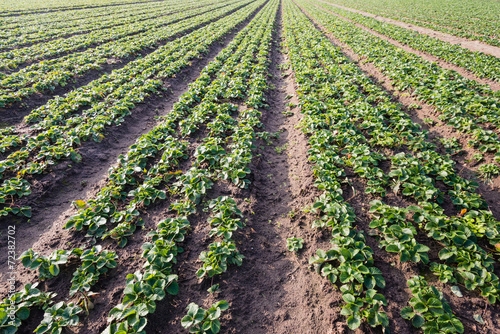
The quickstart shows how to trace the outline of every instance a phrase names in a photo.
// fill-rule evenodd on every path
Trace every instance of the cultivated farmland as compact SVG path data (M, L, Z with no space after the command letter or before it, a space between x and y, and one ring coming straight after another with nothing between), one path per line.
M150 333L312 333L500 333L500 7L497 1L321 0L34 0L24 1L4 0L0 8L0 333L101 333L105 334Z

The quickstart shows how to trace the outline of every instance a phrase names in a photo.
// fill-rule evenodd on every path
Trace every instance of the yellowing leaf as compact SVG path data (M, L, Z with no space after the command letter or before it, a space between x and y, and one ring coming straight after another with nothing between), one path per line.
M78 200L74 201L74 206L79 209L84 209L86 206L86 202L82 200Z

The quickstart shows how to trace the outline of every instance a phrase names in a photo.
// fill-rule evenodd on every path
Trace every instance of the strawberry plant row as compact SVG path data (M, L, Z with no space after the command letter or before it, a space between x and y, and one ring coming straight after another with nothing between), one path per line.
M302 112L306 114L306 120L303 124L304 131L312 135L309 142L311 149L309 153L310 159L314 164L314 174L317 178L316 184L320 190L326 191L314 202L313 210L320 212L320 219L313 224L317 227L331 227L333 247L327 251L319 249L316 255L311 258L310 262L322 276L326 277L333 283L339 282L344 302L341 314L347 317L347 324L352 329L358 328L363 320L373 327L380 325L387 329L389 323L387 315L382 309L387 303L386 298L377 290L385 287L385 281L379 269L374 266L373 251L365 242L364 234L354 227L355 216L353 208L343 200L339 178L343 172L334 165L328 145L323 145L317 140L322 136L334 137L329 131L320 129L322 124L326 106L323 101L328 97L328 91L323 89L317 90L314 83L325 79L325 71L322 67L322 55L328 52L321 47L328 42L325 37L318 33L307 19L291 1L284 1L284 29L285 43L298 86L299 99L302 107Z
M146 243L143 247L146 260L144 274L139 272L128 275L127 282L122 302L112 309L108 319L112 324L102 333L145 333L144 329L147 323L146 315L155 311L155 301L161 300L166 296L165 291L170 294L178 294L177 276L172 273L172 266L179 251L176 242L182 242L189 226L186 216L195 213L197 205L213 183L209 178L216 177L203 169L198 169L201 164L214 166L209 162L215 160L222 149L208 151L200 146L197 151L197 159L192 168L180 177L178 182L173 186L178 189L174 192L184 198L171 204L171 209L177 212L178 218L170 218L160 223L156 231L150 233L154 243ZM257 93L258 87L264 90L267 86L257 85L255 78L265 75L259 71L252 72L251 66L243 66L241 71L235 71L233 66L240 57L249 58L258 54L258 63L265 62L261 58L267 58L264 50L268 50L270 45L270 31L262 28L270 26L277 13L278 1L272 1L262 9L247 27L236 38L235 40L249 45L245 48L237 49L238 42L231 45L220 53L216 60L208 65L200 77L181 98L174 108L173 113L178 112L189 115L189 109L196 109L195 105L201 101L200 105L207 101L214 103L222 98L227 94L222 83L237 82L239 77L250 78L250 91ZM210 134L205 143L221 141L228 129L221 130L221 126L233 123L227 116L235 108L225 109L221 108L230 104L224 102L217 110L217 117L209 124ZM231 215L238 213L227 199L221 199L211 202L217 213L223 214L223 204L229 204ZM211 318L209 314L206 323L211 328L218 329L220 325L216 315ZM256 50L255 43L248 43L260 38L262 46ZM207 81L210 77L210 72L217 77L207 86ZM213 308L227 309L226 304L216 304ZM189 326L185 318L182 324L189 327L196 325L194 320ZM188 132L179 131L188 135L196 130L189 128ZM241 99L246 96L239 96L227 97L233 99ZM203 318L199 320L204 323L207 314L203 313ZM205 119L208 115L199 115L198 119ZM266 31L266 38L262 38L262 30ZM247 103L256 103L250 99L247 99ZM207 87L200 86L204 82ZM197 115L195 110L191 115ZM246 51L242 53L237 50Z
M46 27L49 28L70 27L81 24L81 21L88 19L98 19L105 20L111 17L120 17L128 12L145 8L156 8L157 4L153 2L147 3L129 4L125 4L121 6L102 8L98 10L93 9L85 10L70 11L55 13L47 13L43 15L36 14L30 15L12 16L8 18L5 17L0 19L0 22L6 31L13 30L19 32L22 27L29 29L38 27L42 29ZM26 27L26 23L32 23L32 26ZM171 5L170 1L167 5ZM164 7L167 4L163 3Z
M212 228L208 235L212 237L221 237L221 241L210 244L207 251L200 254L199 258L202 262L202 266L196 273L197 277L201 279L206 276L211 277L224 273L227 269L228 264L235 264L241 266L244 256L240 254L232 237L233 232L244 227L244 223L241 221L242 213L238 208L234 199L227 196L221 196L213 200L209 201L208 206L212 212L212 217L208 219L209 224Z
M31 308L38 307L44 310L48 309L53 303L53 300L56 295L55 293L49 293L41 291L37 288L38 283L26 284L22 290L11 294L6 298L0 302L0 330L4 333L16 333L18 328L21 326L23 321L29 318Z
M84 207L67 222L66 227L80 230L85 226L90 237L111 237L119 241L122 247L126 244L126 236L134 231L136 225L142 222L136 218L139 213L135 207L148 205L157 198L166 199L166 193L158 188L177 174L172 169L179 165L179 159L186 159L187 144L177 140L176 129L181 137L190 136L212 115L217 115L214 121L207 126L210 130L209 139L214 135L222 136L233 128L230 113L235 111L236 107L227 103L216 105L218 99L231 96L226 95L220 96L224 89L220 83L227 84L232 77L234 82L238 82L235 72L239 65L248 69L256 53L255 49L262 37L262 32L257 30L260 26L253 24L246 27L202 72L200 76L174 106L173 111L163 118L161 123L148 133L140 138L131 148L128 154L119 158L119 166L111 170L108 183L93 200L76 204ZM160 160L147 171L145 166L163 150ZM198 148L200 164L204 162L203 150L209 152L209 145ZM197 172L189 173L184 178L195 180ZM108 223L120 223L109 232ZM197 195L189 194L190 198L195 199ZM127 204L126 198L132 198ZM117 209L126 204L122 210ZM241 61L243 56L247 61ZM233 91L229 87L228 92Z
M371 212L374 219L369 226L377 229L382 238L381 244L387 251L399 253L401 261L428 262L428 247L416 242L417 232L412 223L406 220L407 209L416 213L414 220L423 229L427 230L428 236L442 244L443 248L439 254L440 259L453 266L432 264L430 268L443 278L449 273L455 278L449 282L462 284L469 290L478 290L492 303L496 302L500 291L499 279L493 272L493 259L476 242L484 236L492 245L497 245L500 225L493 217L482 197L475 192L478 185L459 176L454 169L454 163L449 156L443 156L435 152L436 146L424 140L427 134L395 105L390 102L390 97L368 79L354 64L350 64L338 49L326 43L327 52L320 60L330 74L314 82L321 88L332 87L339 88L329 94L335 101L329 102L327 116L321 116L328 122L321 126L335 132L335 137L324 133L318 136L319 144L328 145L330 158L339 167L351 167L355 173L368 181L365 191L383 197L389 187L397 195L402 189L402 195L412 199L420 205L402 209L385 205L379 201L372 202ZM462 210L458 216L447 217L440 205L443 201L443 195L436 185L437 180L447 188L451 200L458 210ZM379 162L389 159L383 154L374 150L376 146L388 149L392 152L403 149L415 152L415 156L402 152L392 155L390 171L387 175L378 167ZM473 233L488 226L488 233ZM350 86L348 93L341 90L348 82ZM345 64L340 72L338 62ZM346 175L340 170L341 175Z
M426 52L439 58L468 70L475 74L481 78L488 78L496 81L500 81L500 61L497 57L479 52L474 52L464 48L459 45L449 43L436 38L387 23L379 21L379 20L323 3L320 6L349 19L356 22L409 46L417 50Z
M159 49L145 58L131 63L126 67L114 73L115 82L128 81L129 73L139 73L131 81L123 85L116 91L110 94L110 99L106 102L96 103L91 109L85 110L83 114L55 122L54 117L57 113L63 116L70 111L66 103L59 104L62 110L51 113L52 119L47 119L44 123L49 125L46 130L35 137L28 140L26 146L20 151L15 152L8 156L0 165L0 170L18 171L18 177L3 182L15 182L16 195L24 196L28 192L23 177L36 173L42 173L48 166L48 159L51 164L65 158L71 158L77 162L80 158L73 147L83 141L91 139L100 140L104 137L103 133L108 126L120 124L134 106L146 97L160 89L162 78L170 77L189 64L192 59L199 56L207 50L210 45L233 29L238 24L242 22L262 4L258 2L243 8L232 15L210 24L203 28L170 43ZM0 210L0 214L17 213L13 211L16 207L7 207ZM30 156L44 161L30 161ZM4 191L0 196L4 198L10 194ZM43 129L44 125L42 122L37 128ZM103 83L101 89L110 86ZM206 35L208 31L212 31L210 35ZM55 125L58 123L66 123L63 125Z
M472 40L482 41L491 45L500 46L499 32L496 23L497 19L494 15L498 12L496 5L492 2L487 3L473 0L465 2L456 2L450 1L445 4L441 1L431 1L424 3L410 3L404 0L382 4L380 2L366 1L355 3L358 0L350 1L343 1L342 5L366 11L393 19L457 36L463 37ZM334 3L337 1L328 1Z
M100 275L106 273L108 269L116 267L117 254L112 251L102 250L100 246L95 246L90 249L84 250L76 248L69 251L63 250L53 251L47 258L30 249L21 254L20 259L25 267L29 269L39 269L39 280L46 280L56 277L60 272L59 266L67 263L70 256L75 255L83 264L74 272L69 296L73 297L76 293L78 298L77 304L83 305L87 313L93 307L90 298L95 294L89 290L98 280ZM29 320L30 310L34 307L41 307L45 312L43 319L39 326L35 329L35 333L60 333L64 327L74 326L79 323L79 315L83 310L72 302L68 303L62 301L50 307L57 294L42 292L36 289L37 283L26 285L21 292L14 294L3 300L0 309L4 306L10 306L8 311L12 315L0 320L0 327L7 333L16 333L25 320Z
M316 45L308 45L310 49L320 50L314 61L319 70L307 72L310 76L304 84L308 93L307 103L302 106L306 113L309 109L316 114L313 118L307 115L303 123L311 128L314 152L323 152L316 161L331 168L333 172L320 177L319 188L342 193L340 182L332 180L332 176L345 177L344 167L351 167L355 173L368 180L367 192L384 196L391 180L394 193L403 187L403 195L413 198L419 205L402 209L385 205L379 201L373 201L371 211L374 218L369 227L377 229L382 239L381 244L387 251L399 253L401 261L428 262L428 247L418 243L415 238L417 232L413 224L405 218L409 210L415 212L414 221L434 239L444 246L438 257L447 264L431 263L430 268L444 282L463 284L469 290L477 290L493 304L497 301L499 290L499 279L493 272L493 259L476 243L478 237L484 237L487 225L489 242L496 245L500 225L486 209L485 201L474 192L477 186L457 175L453 169L454 163L449 157L436 154L434 146L424 140L426 134L395 106L390 102L390 98L371 82L334 47L325 39L322 44L323 51ZM392 157L391 172L387 175L377 166L380 161L387 159L383 154L373 151L371 146L379 146L393 149L402 145L411 151L417 152L416 158L408 154L400 153ZM435 187L433 178L441 181L450 188L450 196L461 213L455 217L446 217L439 205L443 201L439 190ZM339 216L343 211L328 208L323 197L314 208L327 208ZM317 93L317 102L310 98ZM319 221L316 225L323 226L327 223ZM484 232L476 235L472 230Z
M44 16L57 16L64 17L67 19L73 15L78 15L82 11L88 15L89 15L93 12L116 8L121 5L154 2L156 0L108 0L104 3L99 0L87 0L82 4L73 3L73 6L60 6L61 3L45 3L46 7L41 7L34 8L32 4L24 3L20 5L20 3L14 0L2 3L0 17L8 22L16 22L20 20L23 20L24 16L37 15L41 14Z
M0 51L35 43L46 42L57 38L66 37L76 34L88 33L96 30L114 32L105 28L109 28L127 24L132 24L138 21L147 19L176 12L178 4L167 5L159 3L152 6L149 4L132 8L127 11L121 12L104 17L90 17L85 20L77 21L63 21L58 24L44 25L37 25L33 21L31 26L18 29L3 30L0 34Z
M181 5L178 7L171 7L163 8L153 15L150 13L141 20L130 24L108 28L81 35L76 35L66 38L62 38L22 48L18 48L0 53L0 69L14 69L23 64L57 56L66 53L70 53L119 39L132 35L146 32L151 29L157 29L170 24L186 17L195 16L200 13L201 10L192 5L189 6ZM188 13L178 12L178 9L190 10ZM215 5L214 8L221 7L221 5Z
M495 131L487 130L486 124L492 124L496 129L500 126L499 111L499 92L494 92L485 86L480 85L473 81L463 78L456 72L443 69L434 63L427 62L419 57L396 47L390 43L367 32L349 22L327 14L311 4L300 2L316 20L337 38L348 45L358 54L366 58L391 79L395 87L402 91L407 91L421 100L431 104L441 113L439 119L460 131L472 135L473 139L468 144L482 152L499 153L500 139Z
M224 5L217 4L205 7L205 12L200 13L199 9L187 10L167 17L139 23L140 29L145 31L136 35L133 27L122 28L122 35L133 35L120 38L115 34L110 42L101 45L81 52L74 53L58 58L37 63L4 77L0 84L0 106L6 106L19 101L37 92L52 91L57 87L65 86L69 80L92 70L98 69L111 58L127 58L149 48L153 48L179 34L183 34L216 18L215 14L227 13L235 9L238 5L228 8ZM111 37L106 33L106 38Z
M438 291L435 287L429 285L423 276L415 276L407 282L413 296L409 301L409 305L401 310L401 315L404 319L411 320L413 325L418 328L422 328L424 333L464 333L464 327L460 320L454 315L448 303L444 297L442 292Z

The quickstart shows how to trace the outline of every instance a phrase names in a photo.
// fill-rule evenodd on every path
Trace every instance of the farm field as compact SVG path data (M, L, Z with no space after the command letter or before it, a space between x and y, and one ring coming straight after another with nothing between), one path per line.
M500 333L500 9L497 1L319 0L72 0L24 1L4 0L0 5L0 314L0 334L27 333L125 334L130 333L312 333Z

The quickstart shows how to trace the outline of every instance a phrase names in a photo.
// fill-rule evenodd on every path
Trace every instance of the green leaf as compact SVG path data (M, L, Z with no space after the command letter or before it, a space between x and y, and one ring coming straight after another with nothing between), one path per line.
M218 301L217 306L222 310L227 310L229 307L229 303L227 301L223 300L219 302Z
M399 252L399 248L398 246L394 244L391 244L387 246L386 249L387 252Z
M412 319L415 315L415 313L413 311L412 307L408 306L402 309L400 313L402 318L408 320Z
M49 267L49 271L53 276L57 276L59 273L59 267L56 265L52 265Z
M166 291L171 295L177 295L179 291L179 286L177 282L178 281L172 281L170 285L167 287Z
M354 303L355 301L355 297L351 294L343 294L342 296L343 300L347 303Z
M181 324L184 328L188 328L192 326L194 323L193 318L191 316L187 315L181 319Z
M21 320L25 320L29 317L30 313L30 310L26 307L22 307L16 312L16 316Z
M413 319L412 322L413 326L418 328L422 326L425 322L425 319L421 316L417 314Z
M216 319L217 320L215 320L211 322L211 326L210 328L212 332L212 333L216 334L219 333L221 325L220 326L220 321Z
M360 325L361 324L361 320L359 316L356 314L349 316L347 320L347 323L350 329L353 330L357 329Z

